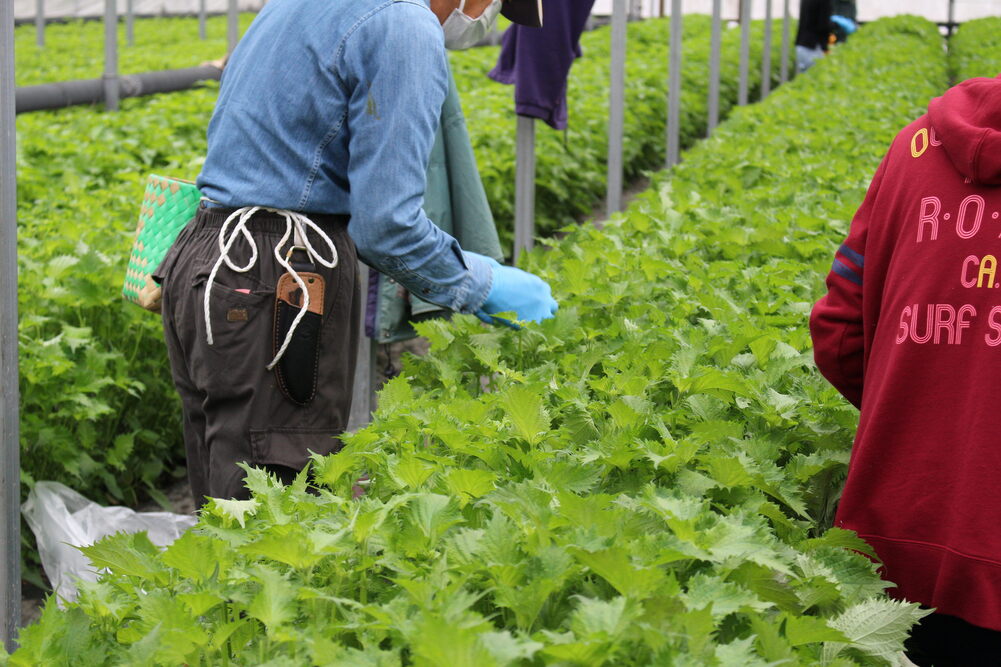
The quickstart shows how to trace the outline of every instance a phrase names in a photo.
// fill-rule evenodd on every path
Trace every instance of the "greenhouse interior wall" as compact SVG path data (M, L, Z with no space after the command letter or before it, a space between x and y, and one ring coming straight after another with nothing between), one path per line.
M947 22L949 15L949 0L910 0L866 1L857 2L859 21L867 21L905 13L916 14L937 22ZM43 0L45 14L49 19L95 18L103 15L105 4L103 0ZM200 0L133 0L134 11L140 15L160 15L193 14L199 11ZM997 0L955 0L954 19L960 22L998 14L1001 10L1001 3ZM631 13L645 17L652 17L670 12L670 3L665 0L630 0L629 5ZM24 22L35 18L38 0L14 0L15 20ZM711 14L713 0L682 0L683 13ZM740 0L722 0L723 17L736 19L739 12ZM240 11L258 11L267 0L236 0ZM221 13L227 10L229 0L206 0L206 10L211 13ZM595 0L593 14L611 15L613 0ZM765 0L755 0L752 7L752 16L756 19L765 18ZM784 0L772 0L772 15L781 15ZM791 16L798 17L799 0L789 0ZM127 0L118 0L120 12L125 13Z
M859 21L871 21L879 18L904 14L915 14L937 22L948 21L949 0L890 0L884 1L862 0L857 3ZM955 0L955 20L960 22L998 14L1001 10L1001 3L996 0ZM644 17L660 16L662 9L665 14L670 12L670 2L666 0L637 0L639 12ZM711 13L713 0L682 0L683 13ZM740 0L723 0L722 13L725 18L736 19L739 12ZM611 14L613 0L596 0L593 11L597 14ZM765 0L754 0L752 4L752 17L761 20L765 15ZM779 16L783 10L783 0L772 0L772 11L774 16ZM790 12L794 17L798 17L800 0L789 0Z
M921 15L865 27L807 74L787 85L781 22L720 31L706 16L720 0L685 0L681 21L625 21L623 6L636 18L671 13L667 0L596 0L593 13L604 18L616 7L614 30L593 31L569 88L575 122L568 133L539 131L537 179L539 235L560 234L521 263L551 281L562 305L558 320L535 327L490 329L471 317L421 327L434 346L383 393L382 412L335 457L314 461L315 479L285 488L258 471L250 475L251 500L211 500L199 517L201 529L164 548L123 532L89 548L86 556L107 571L74 603L19 588L17 482L4 483L9 534L0 533L0 604L7 614L4 641L14 638L17 597L26 622L17 664L170 664L302 664L411 656L418 665L584 664L889 664L908 665L902 641L925 612L888 596L863 539L831 525L855 428L852 410L814 369L806 312L891 134L947 87L951 72L999 72L998 59L977 61L989 36L945 39L943 23L1001 15L1001 1L923 0L857 3L863 23L902 13ZM149 410L110 434L91 451L139 462L177 449L145 415L177 420L164 396L171 395L155 318L119 320L117 284L122 269L97 244L131 239L135 193L147 168L197 168L216 87L150 98L112 115L96 108L18 116L19 164L13 168L13 45L0 47L1 142L0 225L8 270L21 269L25 387L44 387L29 375L63 354L70 361L107 341L133 353L126 373L91 356L65 366L122 384L111 414L141 397ZM144 508L194 512L190 489L159 469L149 473L110 460L110 472L87 489L101 503L133 503L144 489L157 494ZM515 161L514 118L505 126L469 123L492 196L512 212ZM511 95L482 76L497 50L473 49L453 56L471 120L508 113ZM56 391L24 393L20 420L10 417L18 398L0 400L0 434L13 425L42 445L70 439L43 408L70 403ZM0 0L0 15L28 24L42 5L50 21L101 18L103 0ZM115 0L141 16L194 15L201 0ZM630 206L608 205L610 221L588 211L614 170L617 197L624 179L633 186ZM684 160L668 172L646 173L663 149L661 129L681 137ZM798 16L799 0L752 0L753 18ZM17 461L17 432L3 470L32 472L43 447ZM723 81L723 121L707 142L705 118ZM0 321L17 305L16 280L6 277ZM78 397L95 385L45 377L49 384ZM723 0L722 13L731 26L750 0ZM100 32L93 22L60 26L51 33ZM183 24L185 44L195 44L193 19L145 22ZM257 12L268 0L238 0L242 12ZM582 209L576 228L563 219L578 200ZM207 0L208 12L225 14L228 0ZM128 481L134 487L125 501L109 493ZM17 212L23 225L20 245L11 242ZM123 321L157 338L138 341ZM26 194L14 209L14 174ZM38 578L37 554L25 562Z

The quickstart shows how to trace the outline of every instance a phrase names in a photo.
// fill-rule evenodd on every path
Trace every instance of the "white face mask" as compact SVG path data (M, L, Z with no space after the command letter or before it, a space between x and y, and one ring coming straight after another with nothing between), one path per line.
M466 0L460 0L460 5L448 18L443 25L446 48L454 50L468 49L483 40L490 32L501 7L501 0L494 0L483 12L478 18L474 19L468 16L463 12Z

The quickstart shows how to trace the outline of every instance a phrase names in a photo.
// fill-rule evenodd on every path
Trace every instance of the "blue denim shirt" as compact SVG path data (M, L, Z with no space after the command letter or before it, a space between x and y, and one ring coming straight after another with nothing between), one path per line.
M350 215L349 233L364 261L391 276L425 300L456 311L470 313L479 309L490 291L493 270L484 261L463 252L455 239L432 224L422 209L428 162L448 84L448 66L441 26L425 0L272 0L261 11L232 55L223 75L219 99L208 129L208 154L197 184L205 196L226 207L255 205L313 213Z

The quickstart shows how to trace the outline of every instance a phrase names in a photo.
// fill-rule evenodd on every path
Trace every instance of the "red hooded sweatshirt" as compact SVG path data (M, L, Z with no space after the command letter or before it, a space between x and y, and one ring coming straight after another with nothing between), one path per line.
M858 532L875 550L884 565L883 576L898 586L890 594L930 606L979 626L1001 631L1001 142L1001 77L967 80L931 102L928 112L899 133L878 169L827 278L828 293L814 307L810 323L817 365L825 377L862 412L836 525Z

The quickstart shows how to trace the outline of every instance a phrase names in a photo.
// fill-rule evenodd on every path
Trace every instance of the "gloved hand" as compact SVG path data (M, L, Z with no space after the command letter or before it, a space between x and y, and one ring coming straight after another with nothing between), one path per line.
M855 22L848 18L840 15L832 15L831 21L843 30L847 36L853 34L857 31L857 26Z
M493 282L491 290L482 307L476 314L483 321L491 324L502 323L517 327L506 320L492 317L493 313L514 312L517 320L537 322L553 317L558 308L557 302L552 298L550 286L539 277L516 268L502 265L492 258L474 253L467 253L488 263L493 271Z

